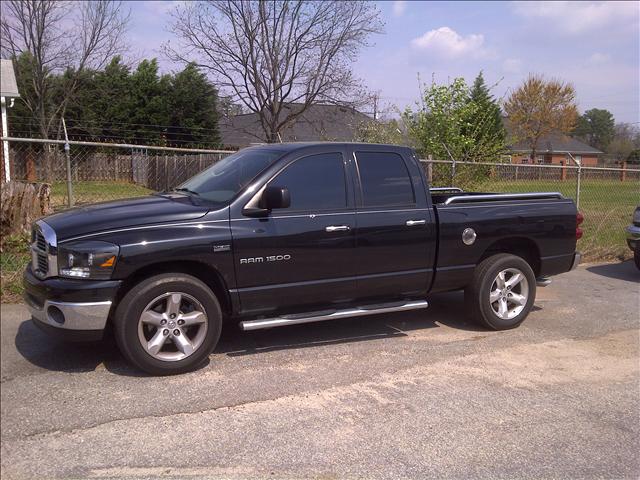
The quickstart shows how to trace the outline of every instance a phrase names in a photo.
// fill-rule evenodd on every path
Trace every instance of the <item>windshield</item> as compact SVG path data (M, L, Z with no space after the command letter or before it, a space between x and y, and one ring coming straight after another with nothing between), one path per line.
M225 203L229 201L244 188L261 172L283 155L283 151L268 149L252 149L240 151L227 157L183 183L176 190L197 196L197 198L217 203Z

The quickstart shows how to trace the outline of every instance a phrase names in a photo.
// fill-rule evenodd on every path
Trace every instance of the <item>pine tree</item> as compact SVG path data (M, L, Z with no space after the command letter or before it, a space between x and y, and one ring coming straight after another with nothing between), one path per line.
M477 107L471 120L472 128L475 132L483 132L483 135L488 135L494 137L497 141L504 142L506 137L506 133L503 122L501 109L497 102L491 94L489 87L486 84L481 70L474 81L470 96L470 101L476 104ZM472 131L471 136L476 136Z

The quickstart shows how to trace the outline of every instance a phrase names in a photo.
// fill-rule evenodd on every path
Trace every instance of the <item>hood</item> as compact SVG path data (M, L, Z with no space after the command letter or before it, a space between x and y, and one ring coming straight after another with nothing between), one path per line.
M160 223L195 220L205 215L209 209L207 206L194 205L188 196L180 194L172 195L156 195L105 202L71 209L45 217L43 220L54 229L59 241L86 234L116 229Z

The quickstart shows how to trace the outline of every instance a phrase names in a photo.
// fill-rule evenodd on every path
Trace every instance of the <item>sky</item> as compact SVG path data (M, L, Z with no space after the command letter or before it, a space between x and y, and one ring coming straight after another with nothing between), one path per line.
M389 1L377 3L385 28L385 33L370 37L371 46L363 49L353 69L371 91L379 91L384 104L403 110L406 106L414 107L420 96L418 75L423 82L445 83L456 77L464 77L470 84L481 69L496 98L504 98L531 73L541 74L548 78L557 78L575 85L580 112L596 107L608 109L618 122L640 123L640 2L444 2ZM160 46L165 42L175 40L169 28L170 13L180 2L141 2L131 2L130 42L136 57L157 57L164 71L179 68L163 57Z

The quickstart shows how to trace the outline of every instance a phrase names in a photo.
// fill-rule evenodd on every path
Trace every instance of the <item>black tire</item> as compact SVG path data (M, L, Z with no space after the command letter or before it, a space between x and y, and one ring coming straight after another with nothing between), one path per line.
M162 274L145 279L132 288L122 299L116 309L114 317L114 328L115 338L119 348L126 359L141 370L153 375L168 375L184 373L199 367L214 349L220 337L222 326L222 315L220 305L216 297L206 284L194 277L184 274ZM142 314L150 303L159 297L170 292L180 292L196 300L204 310L207 325L205 333L200 337L200 345L184 358L177 360L162 360L154 357L146 350L139 338L139 323Z
M497 330L505 330L517 327L524 321L534 304L536 292L536 281L535 276L530 266L523 258L509 254L496 254L482 261L475 269L472 281L465 290L465 301L468 313L472 320L490 329ZM507 270L516 270L522 273L526 280L526 285L522 282L514 287L513 294L510 287L505 295L519 295L523 290L517 291L526 287L526 301L521 311L511 318L501 318L494 309L498 309L500 300L491 304L490 299L490 293L500 272ZM518 305L508 302L504 305L511 305L515 315Z
M636 266L640 271L640 242L639 240L636 244L636 246L634 252L634 261Z

